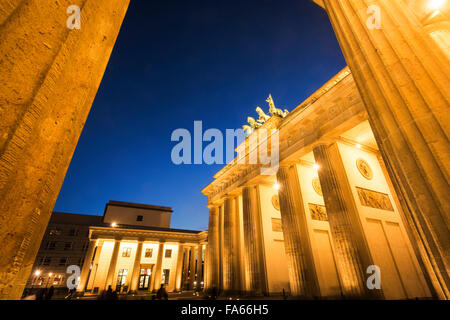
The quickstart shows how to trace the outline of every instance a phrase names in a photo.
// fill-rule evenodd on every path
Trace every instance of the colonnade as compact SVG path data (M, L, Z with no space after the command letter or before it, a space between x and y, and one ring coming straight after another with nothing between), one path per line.
M326 210L326 220L329 227L333 263L336 269L338 288L333 297L376 299L386 298L384 288L388 297L425 297L430 295L422 275L412 280L399 274L407 270L416 270L421 273L415 260L407 261L402 258L402 254L411 254L410 244L406 239L402 253L392 252L392 263L406 269L396 271L384 264L383 275L387 278L391 276L399 278L398 283L385 283L381 290L371 290L367 284L367 267L376 265L375 256L379 264L384 262L379 256L379 252L388 252L390 244L376 244L370 234L371 222L379 216L385 218L382 213L375 213L374 219L370 210L358 208L358 198L350 189L357 187L348 174L352 169L346 168L342 154L346 149L338 146L338 140L330 140L314 144L312 149L321 191ZM267 265L270 261L267 257L276 252L267 252L263 241L271 241L267 234L271 232L267 228L263 230L262 204L260 185L250 182L210 206L210 217L207 259L207 277L206 288L210 289L214 288L226 295L241 293L249 295L270 295ZM311 222L307 221L311 213L305 205L301 183L304 178L299 171L301 160L282 163L276 175L266 179L276 182L287 266L289 277L290 294L300 298L327 297L327 284L320 283L320 252L312 252L320 249L315 242ZM373 188L384 188L385 194L394 194L387 186L388 177L382 172L382 160L373 155L376 176ZM391 224L403 230L398 211L389 209L386 213L386 221L380 221L380 225ZM393 232L387 236L387 241L397 241ZM372 205L377 211L384 208ZM358 157L350 151L348 156ZM413 288L398 289L397 286Z
M76 291L83 292L98 293L103 290L107 290L110 285L113 290L117 289L113 279L117 279L118 272L117 268L121 245L125 241L121 238L117 238L113 240L109 239L91 239L89 245L85 258L85 262L82 268L80 276L80 281ZM196 288L200 288L203 284L203 270L204 244L185 243L179 242L177 246L176 264L170 270L175 273L174 279L166 286L171 291L175 291L190 290ZM158 241L156 260L154 264L143 264L143 251L144 239L137 240L136 252L133 253L134 257L134 261L130 270L129 277L125 282L130 292L137 292L139 288L139 279L141 275L141 269L145 269L149 267L151 270L151 281L147 290L151 292L159 289L162 283L162 268L165 257L165 247L166 241ZM105 241L114 241L114 243L111 256L107 262L104 261L100 262L100 259ZM105 281L99 286L96 277L102 277L99 273L99 265L107 263ZM129 242L133 242L133 240L125 240ZM93 292L96 286L98 289Z

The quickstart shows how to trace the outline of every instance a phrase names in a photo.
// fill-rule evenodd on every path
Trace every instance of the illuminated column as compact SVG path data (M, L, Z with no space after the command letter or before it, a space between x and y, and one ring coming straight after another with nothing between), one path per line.
M189 247L185 249L184 260L183 276L182 281L182 286L185 285L187 280L188 280L189 272Z
M258 295L267 293L266 284L266 275L264 265L264 251L262 243L262 236L261 217L258 190L258 186L245 186L242 193L243 199L243 218L245 257L245 268L247 285L246 286L246 291L250 294L254 294Z
M197 283L197 287L201 288L201 282L204 281L203 278L202 261L203 257L203 246L201 243L197 248L198 255L197 258L197 275L196 279Z
M331 0L324 0L326 10L366 107L373 131L396 192L404 197L403 212L414 237L413 242L424 248L421 256L437 295L444 300L450 298L450 234L449 230L450 194L449 176L450 170L450 63L444 52L429 35L426 29L407 2L412 1L370 0L339 1ZM442 9L447 12L450 5L447 1ZM369 6L375 17L370 17L367 13ZM379 16L379 28L372 22ZM421 1L421 5L428 5L427 1Z
M93 289L98 268L99 259L101 254L104 241L105 240L98 240L98 243L95 250L94 260L93 260L91 272L89 274L89 278L88 282L87 287L88 290Z
M207 282L205 287L208 289L218 288L219 284L219 265L218 267L219 260L219 234L218 229L219 221L218 208L210 205L209 210L209 218L208 239L206 264Z
M140 265L142 254L143 240L139 240L136 253L135 258L131 280L131 290L132 292L136 292L138 288L138 284L140 272Z
M20 299L28 278L76 145L102 78L128 5L129 0L91 0L79 1L27 0L7 0L0 3L0 121L0 237L3 251L0 257L0 299ZM81 5L81 29L69 29L66 20L71 20L66 12L69 6L74 4Z
M86 288L88 275L89 275L89 271L91 270L91 264L94 254L97 241L96 239L90 239L88 249L86 253L80 276L80 280L79 284L77 288L77 291L82 292L84 292ZM93 268L93 263L92 265L92 270Z
M245 291L245 281L243 281L245 278L244 263L242 257L241 242L244 241L241 237L240 217L242 213L241 213L240 209L239 200L240 196L239 195L234 198L235 206L234 204L235 211L234 209L235 215L235 225L234 238L235 248L234 252L235 258L233 261L233 272L235 276L233 284L233 289L236 293L240 293Z
M115 286L112 284L114 278L117 262L118 256L121 243L121 240L116 239L114 245L113 252L111 258L110 264L106 279L105 288L106 290L111 285L114 291Z
M223 218L224 208L223 204L217 209L219 210L218 227L218 231L219 239L218 237L219 249L219 258L218 262L219 270L219 285L218 288L220 293L223 289L223 248L224 241L223 234Z
M190 257L190 265L189 278L190 276L189 283L189 288L192 290L194 288L195 276L196 270L195 272L196 255L196 251L194 246L193 245L190 249L191 254Z
M338 175L338 170L344 170L342 167L336 170L335 166L342 160L335 154L331 155L326 145L318 145L313 150L316 163L319 165L318 173L325 203L331 232L334 245L334 250L343 296L351 298L377 298L378 290L368 290L366 283L366 270L368 266L373 264L361 229L362 227L359 221L358 212L350 208L344 197L342 184L339 180Z
M231 197L227 197L224 202L224 232L223 263L223 290L226 292L231 292L235 287L234 283L236 279L236 275L234 274L236 255L236 243L234 242L235 238L236 221L235 220L235 200Z
M158 249L158 253L157 260L155 267L155 270L153 276L153 290L157 290L160 288L162 279L162 266L164 251L164 242L160 241Z
M176 277L175 290L177 291L181 291L182 285L183 265L184 247L183 243L180 243L178 246L177 264L176 267Z
M320 293L317 276L314 265L313 255L311 247L309 231L307 226L306 215L302 198L297 169L295 165L289 167L281 165L277 173L277 178L280 188L278 192L279 196L281 218L283 231L285 248L288 265L291 295L305 297L311 298L320 296Z

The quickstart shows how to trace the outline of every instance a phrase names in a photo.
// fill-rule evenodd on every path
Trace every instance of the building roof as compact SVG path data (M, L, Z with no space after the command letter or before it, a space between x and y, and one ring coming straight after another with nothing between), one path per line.
M120 224L115 227L111 227L111 225L107 223L102 223L99 225L94 225L98 227L103 227L115 229L121 230L119 229L133 229L140 230L155 231L159 231L179 233L188 233L197 234L203 232L203 231L194 230L178 229L173 228L153 227L146 226L128 225Z
M106 206L110 205L126 207L137 208L144 209L148 209L164 211L173 212L173 211L171 207L163 206L152 205L136 203L111 200L106 204Z
M50 219L49 223L62 224L84 225L93 226L102 224L102 216L93 215L87 214L79 214L59 212L53 212Z

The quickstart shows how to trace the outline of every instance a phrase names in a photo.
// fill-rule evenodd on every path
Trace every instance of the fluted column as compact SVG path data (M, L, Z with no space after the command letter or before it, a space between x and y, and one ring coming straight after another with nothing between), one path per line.
M190 271L189 273L190 277L189 281L190 285L189 284L190 289L193 289L194 287L195 278L196 270L196 249L193 245L190 249L191 254L190 257Z
M218 237L219 249L219 258L218 262L219 270L219 284L218 288L220 293L223 289L223 274L224 242L223 224L224 220L223 221L224 208L223 204L217 209L219 210L218 215L218 231L219 239Z
M176 267L176 276L175 291L181 291L182 283L183 268L182 270L183 265L184 247L183 243L180 243L178 246L177 264Z
M415 237L412 242L424 247L422 256L437 295L442 298L450 298L450 234L449 230L450 196L449 178L450 174L450 64L442 49L432 40L425 28L405 1L377 0L324 0L325 6L347 62L351 70L369 115L369 120L395 190L404 197L403 210L410 229ZM366 14L369 4L379 9L381 20L380 28L369 28L367 22L370 17Z
M132 292L136 292L138 288L138 284L140 272L140 265L142 254L143 240L139 240L138 243L136 252L135 259L133 266L133 270L131 280L131 284L130 289Z
M223 288L225 292L231 293L235 288L235 283L237 276L235 273L235 265L237 244L235 242L235 230L236 226L235 211L235 200L231 197L227 197L224 202L224 246L223 251L223 278L224 276L223 284L224 284Z
M208 281L207 285L208 289L217 288L219 287L219 229L218 231L219 223L219 213L218 215L219 208L211 206L209 210L209 224L208 235L207 258L207 281Z
M189 274L189 248L185 248L184 262L183 265L184 265L183 269L182 286L186 284L187 278Z
M87 284L87 280L95 250L95 248L97 241L96 239L90 239L88 249L86 253L80 276L80 280L79 284L77 288L77 291L82 292L84 292L86 288Z
M320 293L317 276L315 270L313 256L311 247L310 236L307 225L306 215L302 198L301 193L297 170L295 166L286 167L281 165L277 173L277 178L280 188L278 192L279 196L284 242L288 266L291 295L310 298L314 297L318 297Z
M130 0L87 0L83 1L21 0L7 0L0 3L0 198L0 242L3 246L0 258L0 299L20 299L29 276L44 233L75 148L103 75ZM69 30L66 22L70 16L66 12L71 4L79 4L82 8L81 18L82 28Z
M197 287L201 288L201 283L203 280L202 260L203 250L203 245L201 244L197 246L197 275L196 279L197 283Z
M162 279L162 266L164 251L164 242L160 242L158 248L158 252L157 261L155 266L155 270L153 276L153 290L157 290L160 288Z
M113 251L110 262L110 264L107 275L106 280L105 287L105 291L111 285L114 291L115 286L112 284L114 278L117 262L118 256L121 243L121 240L115 240Z
M95 250L94 259L92 265L92 269L89 274L89 277L87 285L87 289L89 290L94 288L96 275L97 275L98 265L103 246L104 240L98 240L98 243Z
M243 214L244 244L245 250L244 252L245 262L246 282L247 280L246 291L250 294L254 294L258 295L267 293L266 282L266 274L264 266L264 250L262 242L262 236L261 219L260 206L257 186L245 186L242 191L243 203Z
M342 292L345 297L356 298L376 298L379 290L368 290L366 283L366 279L365 272L368 266L373 264L370 259L370 255L366 246L360 240L363 238L360 224L358 221L357 213L350 210L344 198L343 191L343 187L338 178L337 171L334 166L339 160L335 158L331 158L330 153L326 145L318 145L313 150L316 163L320 166L318 173L319 178L327 211L328 218L333 241L337 267L341 285Z

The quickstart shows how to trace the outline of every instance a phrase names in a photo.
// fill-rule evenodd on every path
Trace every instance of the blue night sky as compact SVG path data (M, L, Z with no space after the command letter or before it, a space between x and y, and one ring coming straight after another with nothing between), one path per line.
M308 0L268 0L238 1L226 0L156 1L132 0L102 82L75 152L54 211L103 215L105 203L115 200L169 206L174 209L171 227L204 231L208 225L207 197L201 194L201 189L211 182L214 175L223 165L174 165L171 160L171 150L176 143L170 140L172 130L184 127L193 133L194 120L203 120L203 129L217 128L224 132L228 128L240 128L246 121L248 115L254 116L257 104L269 112L265 100L270 92L278 108L293 109L346 65L325 12Z

